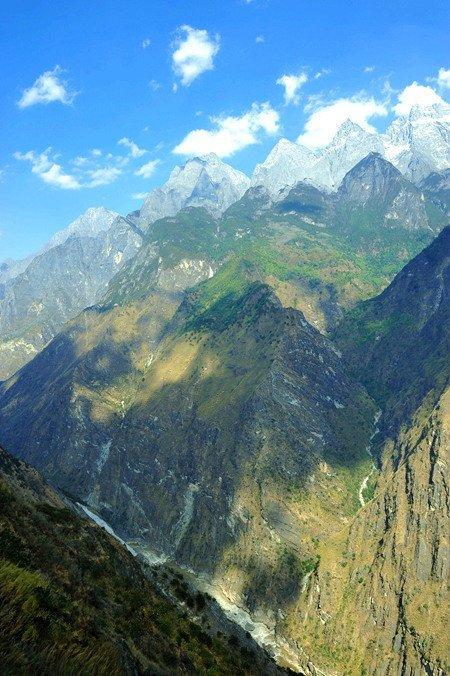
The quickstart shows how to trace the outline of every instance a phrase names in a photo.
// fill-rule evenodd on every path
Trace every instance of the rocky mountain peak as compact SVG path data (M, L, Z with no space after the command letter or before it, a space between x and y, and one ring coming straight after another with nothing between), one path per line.
M408 114L394 120L382 136L385 157L398 167L400 171L415 181L419 181L432 171L441 171L450 166L450 105L443 100L430 106L413 106Z
M101 232L109 229L113 223L119 216L119 214L102 206L89 208L65 228L55 233L43 249L48 250L65 242L70 237L74 235L83 236L95 236Z
M369 135L373 135L365 130L358 124L353 121L348 117L339 127L334 137L331 142L331 144L336 143L337 140L343 139L347 139L351 135L365 136Z
M338 191L340 196L347 199L358 202L363 203L378 196L386 195L392 191L394 184L404 181L400 172L378 152L371 152L361 160L346 174Z
M146 228L157 219L169 216L173 216L181 209L191 206L201 206L218 216L229 206L240 198L250 185L250 181L246 175L224 162L213 152L205 155L192 158L188 160L184 164L173 169L166 183L149 194L140 210L140 226Z
M255 167L252 178L252 185L262 185L268 189L272 194L276 194L285 187L290 186L300 181L313 182L314 171L313 168L317 161L315 153L304 145L290 141L285 138L281 138L277 143L267 157L265 161Z

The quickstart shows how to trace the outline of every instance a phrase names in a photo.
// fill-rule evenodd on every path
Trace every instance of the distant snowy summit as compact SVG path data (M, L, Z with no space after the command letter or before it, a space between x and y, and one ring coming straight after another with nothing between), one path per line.
M346 174L358 162L372 152L380 153L412 181L418 182L433 171L441 171L450 166L450 105L443 103L425 107L413 106L409 114L393 121L384 134L371 133L349 119L341 125L331 142L324 148L314 151L301 144L282 139L277 143L264 162L256 166L252 178L252 185L264 185L270 192L274 193L299 181L307 182L319 188L333 191L337 189Z

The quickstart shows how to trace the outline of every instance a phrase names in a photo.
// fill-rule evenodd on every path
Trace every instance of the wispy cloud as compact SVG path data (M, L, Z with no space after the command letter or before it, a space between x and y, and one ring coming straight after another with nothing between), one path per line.
M62 77L63 72L59 65L52 70L46 71L38 77L30 88L24 90L21 97L17 103L20 108L26 108L38 104L47 104L53 102L59 102L65 105L70 105L73 101L78 92L71 90L67 82Z
M291 104L298 105L300 99L299 92L302 86L308 81L308 77L306 73L303 72L297 75L292 74L288 75L286 74L280 77L276 82L277 85L281 85L284 89L284 99L286 105Z
M133 141L127 137L123 137L118 141L118 145L120 145L128 149L130 156L134 158L138 158L144 156L148 151L145 149L141 148Z
M257 35L255 39L255 43L260 44L266 43L265 42L265 37L262 35Z
M142 47L144 50L148 48L151 44L151 40L149 38L145 38L142 42Z
M261 134L274 135L279 131L279 113L272 108L269 103L253 103L252 108L240 116L215 117L211 118L213 129L197 129L189 132L183 140L173 149L173 153L188 156L216 153L220 157L229 157L245 147L259 142Z
M159 159L154 159L156 160L151 160L143 165L134 172L136 176L139 176L143 178L150 178L154 173L159 163Z
M102 159L106 164L99 166L93 156L77 156L71 163L74 169L70 172L62 168L57 156L50 147L41 153L36 153L35 151L19 152L13 153L16 160L30 162L32 172L48 185L65 190L77 190L85 188L93 188L113 183L123 172L123 166L128 162L127 158L117 157L109 154Z
M59 163L50 158L51 148L37 155L34 151L29 151L25 153L15 152L14 156L17 160L30 162L32 173L38 176L41 180L50 185L63 189L72 190L76 190L82 187L76 177L64 171Z
M175 48L172 55L172 64L174 72L179 76L183 85L188 86L200 75L205 72L214 68L214 57L218 54L220 43L220 39L218 35L211 37L206 30L196 29L188 25L184 25L179 28L178 35L174 45Z
M149 195L148 194L147 192L136 192L138 193L134 193L131 195L132 199L141 201L147 199L145 198Z
M321 69L314 74L314 79L319 79L331 73L331 70L326 68L322 68L324 69Z
M366 73L371 73L375 70L375 66L371 65L369 66L364 67L363 72Z

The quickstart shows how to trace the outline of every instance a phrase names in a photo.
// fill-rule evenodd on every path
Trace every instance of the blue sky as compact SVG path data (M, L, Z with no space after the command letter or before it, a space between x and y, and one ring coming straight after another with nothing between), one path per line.
M249 173L265 156L280 135L295 140L300 134L312 146L324 140L322 124L329 124L329 116L311 117L337 100L343 108L359 102L362 121L382 130L393 116L399 97L412 82L431 88L448 100L450 11L448 2L429 1L243 0L158 0L98 1L5 0L0 11L0 35L4 54L0 84L1 127L0 132L0 258L21 257L41 246L52 233L66 225L88 207L102 204L123 213L138 208L141 200L133 198L166 181L171 168L191 154L210 147L223 155L224 160Z

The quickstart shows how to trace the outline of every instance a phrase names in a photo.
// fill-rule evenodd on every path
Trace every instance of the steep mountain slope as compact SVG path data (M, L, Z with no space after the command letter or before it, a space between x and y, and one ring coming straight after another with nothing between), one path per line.
M177 608L142 569L134 556L102 529L76 514L68 502L46 485L36 470L16 460L0 449L0 646L2 673L7 674L145 674L282 674L251 641L233 636L230 645L224 635L216 635L208 628L208 601L199 595L191 598L197 620L195 624L188 619L191 600L186 587L183 608Z
M425 198L423 192L402 176L398 170L378 153L373 153L362 160L346 175L335 197L335 206L334 221L341 235L350 240L357 249L369 256L384 250L385 254L384 263L388 263L385 257L389 256L394 264L397 257L402 257L402 250L407 250L406 260L410 259L411 253L417 253L447 222L446 211Z
M354 674L368 673L373 674L423 673L440 676L446 673L448 612L447 587L449 569L448 520L450 506L449 495L448 452L450 447L449 276L449 228L405 268L382 295L365 303L344 322L339 338L347 356L382 408L379 433L374 437L372 450L380 459L378 480L371 499L366 495L363 506L350 525L319 549L321 561L298 603L292 608L284 630L299 637L312 662L326 672ZM399 312L409 315L405 323Z
M450 169L447 169L441 172L433 172L420 181L419 185L426 195L439 207L445 211L450 218Z
M241 197L250 184L249 180L246 175L220 160L214 153L191 159L182 166L176 166L171 173L167 182L161 187L151 192L147 197L140 210L139 219L140 226L145 229L153 222L161 218L174 215L183 208L190 207L204 207L217 217L229 206Z
M435 390L438 399L448 377L450 345L449 325L450 319L450 226L442 231L432 244L412 260L396 277L389 287L379 296L362 304L353 310L337 332L335 338L350 360L353 371L365 385L384 410L380 424L384 433L393 438L401 425L410 423L410 418L420 405L424 397Z
M442 203L437 203L400 174L398 170L378 153L371 153L348 172L337 192L332 195L328 195L312 187L299 184L290 190L276 205L276 210L285 214L297 215L303 223L312 225L332 235L334 240L363 259L368 269L377 270L379 274L384 275L385 282L389 281L404 263L421 250L448 222L447 207Z
M57 332L66 321L74 316L82 309L92 304L102 296L110 280L121 267L140 247L142 238L138 231L124 219L102 208L89 210L66 229L56 234L37 256L32 258L24 270L14 275L3 284L0 296L0 379L4 379L33 357Z

